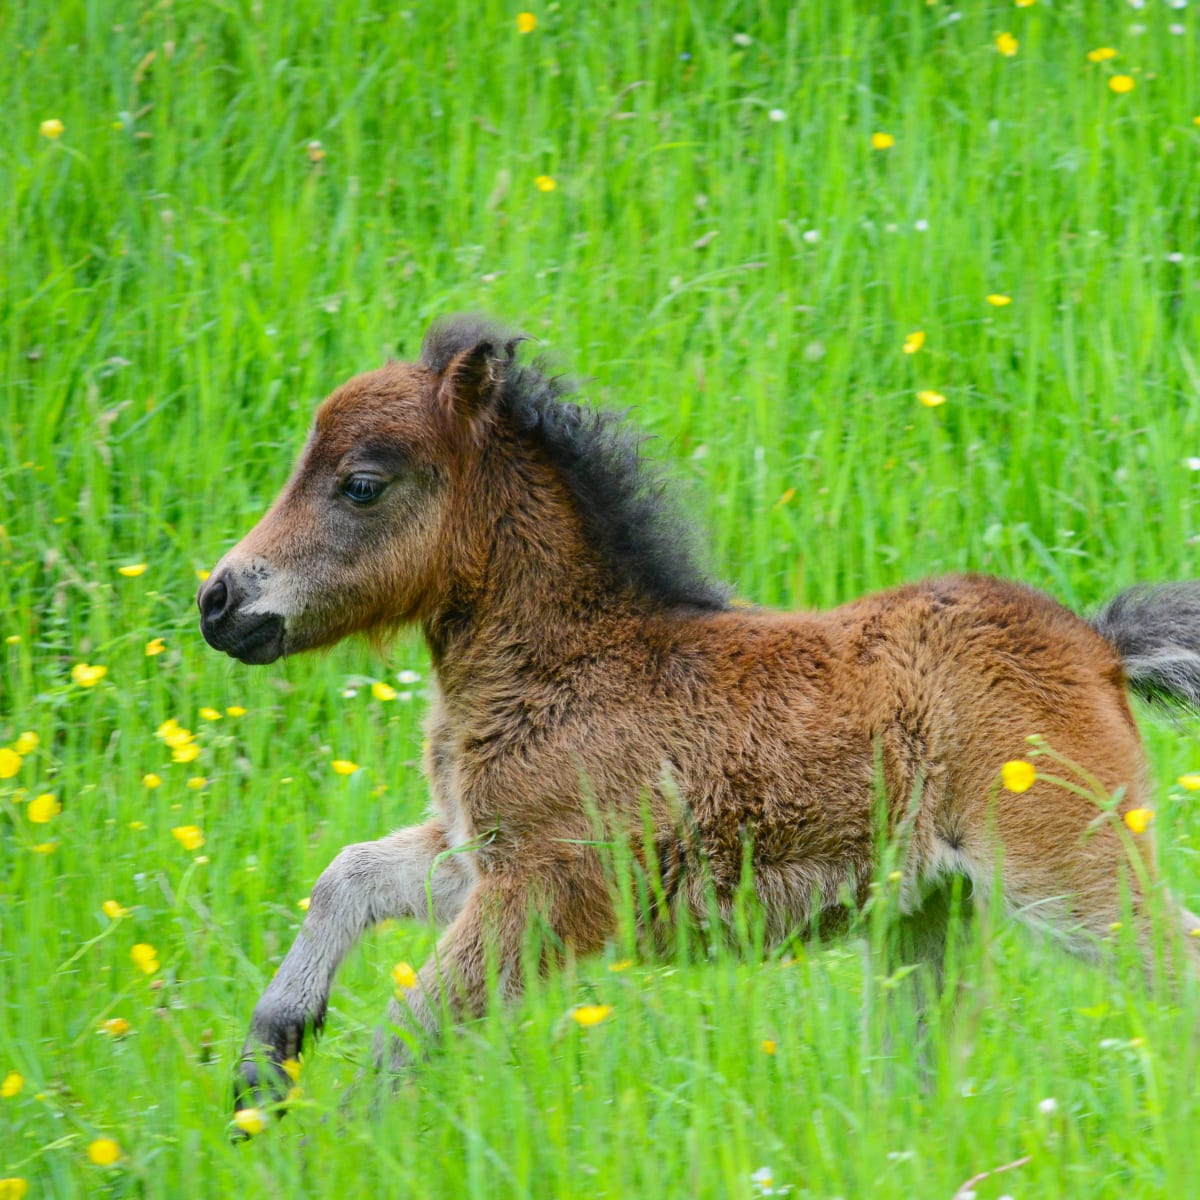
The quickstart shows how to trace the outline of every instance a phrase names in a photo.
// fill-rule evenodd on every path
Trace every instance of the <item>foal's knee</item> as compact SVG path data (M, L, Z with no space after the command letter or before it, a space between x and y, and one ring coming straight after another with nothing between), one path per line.
M351 885L356 881L360 881L374 873L378 852L376 842L361 842L344 846L320 875L314 888L314 900L319 890L335 888L340 885Z
M371 911L375 882L378 871L378 851L374 842L363 842L344 847L317 879L311 891L309 911L310 915L320 915L330 912L358 915L366 908L365 918L370 921L377 919Z

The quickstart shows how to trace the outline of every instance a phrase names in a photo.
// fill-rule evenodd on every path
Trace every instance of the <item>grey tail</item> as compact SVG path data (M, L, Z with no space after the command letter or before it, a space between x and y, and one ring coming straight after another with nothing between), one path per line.
M1137 585L1118 594L1089 623L1116 648L1121 657L1131 690L1149 701L1167 706L1181 705L1200 713L1200 580L1156 585Z

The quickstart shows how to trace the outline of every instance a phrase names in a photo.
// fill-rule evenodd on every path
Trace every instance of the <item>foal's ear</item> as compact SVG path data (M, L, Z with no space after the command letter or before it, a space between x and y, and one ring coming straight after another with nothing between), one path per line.
M468 418L490 410L498 395L515 357L517 347L524 338L507 334L494 337L485 337L454 354L440 374L436 386L437 403L444 411Z
M488 409L503 382L505 368L512 357L504 358L502 349L492 339L485 339L455 354L441 373L436 386L437 404L443 410L465 416L469 416Z
M469 419L487 412L495 403L514 360L517 347L524 337L484 317L465 314L437 320L427 332L422 345L421 362L433 375L434 393L438 409L448 415Z

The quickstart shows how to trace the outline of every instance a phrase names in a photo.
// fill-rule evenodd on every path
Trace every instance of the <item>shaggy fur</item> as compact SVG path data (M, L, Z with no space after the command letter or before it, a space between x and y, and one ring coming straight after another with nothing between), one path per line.
M520 992L522 939L531 912L564 951L596 952L615 933L615 897L595 838L626 838L638 868L656 882L655 924L731 912L747 861L769 936L844 926L848 904L864 900L879 863L877 784L883 776L886 832L901 850L900 919L913 952L937 964L945 940L949 889L961 878L982 898L998 885L1009 910L1087 958L1122 912L1122 886L1128 887L1149 963L1145 889L1154 877L1149 837L1130 838L1120 816L1147 803L1146 764L1126 695L1126 683L1194 705L1200 697L1200 584L1126 592L1089 624L1036 590L970 574L912 584L823 613L791 614L732 608L695 562L635 438L616 421L568 403L562 383L515 361L516 338L470 318L435 327L417 364L395 363L347 382L319 408L313 435L281 496L254 529L222 559L198 595L205 638L244 661L260 663L359 633L418 623L430 646L435 667L425 763L433 805L428 822L342 851L316 883L303 929L255 1010L238 1081L241 1096L281 1095L289 1083L282 1066L322 1022L336 966L362 932L383 918L430 915L447 929L391 1022L432 1034L445 1004L455 1017L481 1012L487 1002L487 956L496 955L502 995ZM1043 778L1019 796L999 787L1004 762L1029 757L1031 734L1088 772L1104 793L1091 799ZM403 1063L406 1044L392 1039L390 1062Z
M614 580L647 595L663 605L718 610L727 606L728 589L715 583L697 561L694 530L674 505L658 469L639 454L643 438L622 424L619 414L583 408L565 399L575 388L569 379L549 374L544 359L527 366L515 362L516 350L523 338L481 318L456 318L434 324L423 342L421 360L433 373L442 372L457 356L484 346L494 358L499 384L495 392L496 416L524 440L530 442L561 476L584 528L586 542L603 558Z

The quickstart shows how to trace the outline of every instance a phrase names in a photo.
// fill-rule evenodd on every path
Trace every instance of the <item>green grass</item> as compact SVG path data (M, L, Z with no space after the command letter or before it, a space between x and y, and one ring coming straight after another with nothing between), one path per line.
M145 3L17 1L2 6L4 143L0 171L0 746L34 730L42 743L0 787L0 1078L16 1070L25 1086L0 1104L0 1176L28 1179L30 1195L753 1196L759 1166L795 1196L949 1196L969 1176L1028 1155L1028 1163L978 1184L978 1195L1183 1196L1194 1190L1198 996L1149 993L1126 963L1105 974L1073 965L995 921L963 965L964 1005L921 1065L912 1020L885 1036L877 971L858 940L784 964L726 957L705 964L582 962L538 987L521 1006L462 1029L382 1107L342 1092L369 1051L394 961L421 958L429 932L400 924L369 937L339 976L328 1035L305 1065L305 1104L272 1133L240 1147L226 1142L230 1073L253 1002L299 926L297 902L343 843L375 837L421 812L419 694L385 704L347 686L428 667L414 640L380 661L356 644L268 669L245 669L207 650L194 627L195 576L251 525L285 477L318 399L349 374L414 351L429 319L455 309L486 309L534 333L601 404L633 408L710 531L713 562L743 595L767 604L824 605L932 572L969 567L1019 577L1085 609L1131 581L1197 575L1200 414L1200 31L1193 5L930 3L549 5L529 36L495 3ZM1200 764L1194 732L1149 722L1164 873L1184 901L1200 905L1200 815L1172 780ZM200 759L178 765L153 731L170 716L198 732ZM576 1002L613 1004L609 1020L583 1031L565 1016ZM116 1167L89 1165L85 1148L101 1135L121 1143ZM29 822L29 798L50 791L63 807L48 825ZM129 959L134 942L156 946L162 969L149 979ZM169 832L187 823L204 829L203 862ZM90 690L70 680L79 661L109 667ZM197 710L235 704L247 714L206 723ZM118 1042L96 1031L114 1015L133 1026ZM363 764L348 780L329 771L333 757ZM133 910L116 924L100 912L106 898ZM1011 59L993 45L1002 30L1021 42ZM1106 86L1120 72L1137 80L1125 96Z

